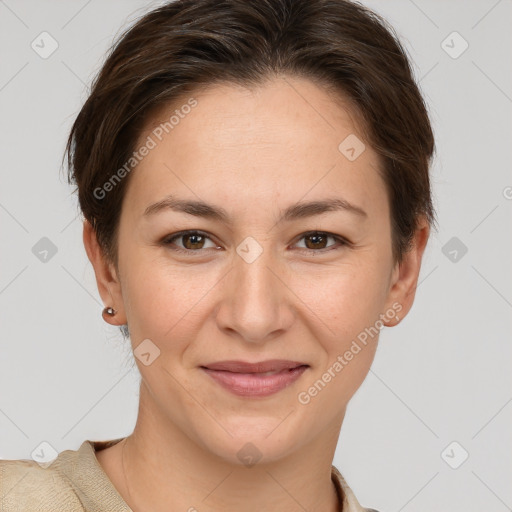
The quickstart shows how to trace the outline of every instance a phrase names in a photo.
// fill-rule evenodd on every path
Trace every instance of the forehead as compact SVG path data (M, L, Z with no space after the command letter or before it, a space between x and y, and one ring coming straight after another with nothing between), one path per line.
M235 84L216 84L199 90L154 113L140 134L138 148L151 138L153 147L134 169L126 194L132 207L140 216L149 203L159 199L166 194L181 192L189 198L211 200L244 205L257 201L261 204L287 197L295 202L304 196L337 191L351 202L370 207L377 198L372 196L386 194L378 171L379 161L374 151L366 144L353 109L339 97L335 97L324 88L304 78L279 77L251 89ZM347 158L347 144L362 152L355 159Z
M279 76L265 81L259 85L250 87L228 82L223 82L198 87L194 92L181 96L166 107L156 107L146 116L147 122L141 132L139 143L155 129L163 128L163 137L172 133L184 132L182 125L186 124L193 128L202 128L196 135L204 142L217 143L219 140L224 148L230 141L234 146L238 143L271 143L285 142L285 135L288 142L312 144L321 142L314 137L322 137L327 144L333 139L343 138L348 133L358 133L362 138L357 111L350 104L350 100L334 93L325 87L308 79L288 76ZM185 108L192 98L198 103L193 109ZM169 126L169 120L173 117L173 126ZM179 115L180 110L188 111L184 114ZM274 140L277 134L280 140Z

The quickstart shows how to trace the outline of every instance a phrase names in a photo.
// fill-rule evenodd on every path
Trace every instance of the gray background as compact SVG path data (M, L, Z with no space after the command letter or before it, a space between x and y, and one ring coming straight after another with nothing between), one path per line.
M462 1L391 0L363 2L391 21L410 53L434 123L438 152L432 172L440 229L432 234L424 259L415 306L400 326L383 330L376 358L368 377L349 405L334 461L363 505L386 511L503 511L512 509L512 462L511 309L511 214L512 204L511 147L511 0ZM75 200L60 168L66 135L87 94L88 86L114 37L140 15L163 2L126 1L0 1L0 130L1 150L0 222L1 230L0 271L0 458L27 458L45 440L58 450L76 449L84 439L109 439L130 434L136 420L139 375L118 330L101 320L102 305L82 242L82 227ZM59 43L56 51L44 60L30 45L45 30ZM58 250L43 263L34 253L46 236ZM457 58L464 42L454 31L470 44Z

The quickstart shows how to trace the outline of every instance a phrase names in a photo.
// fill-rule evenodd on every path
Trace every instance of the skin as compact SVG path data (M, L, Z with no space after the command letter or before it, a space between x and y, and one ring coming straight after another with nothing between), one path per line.
M306 405L299 403L297 395L312 386L361 333L395 304L402 306L399 315L383 322L387 326L396 325L411 309L430 226L422 219L411 249L399 266L392 259L389 205L376 154L369 146L355 161L349 161L337 148L350 133L363 138L348 108L312 81L283 75L251 90L232 84L216 84L194 95L199 104L132 171L121 211L118 242L119 269L105 259L90 224L84 221L84 245L95 271L99 292L105 304L119 311L109 322L115 325L129 324L133 349L148 337L161 353L148 367L135 357L141 378L139 414L134 431L126 441L97 453L98 461L134 512L174 510L225 511L337 511L339 506L331 478L331 466L348 402L365 379L375 355L377 335ZM219 386L198 366L230 358L253 362L276 358L296 360L311 365L296 383L271 396L257 399L237 397ZM233 220L233 225L169 210L144 218L144 208L170 194L183 199L201 200L225 208ZM345 211L336 211L275 224L281 211L295 202L341 197L365 210L367 218ZM180 254L160 241L167 236L189 228L205 231L210 238L177 238L173 244L195 254ZM248 235L258 241L263 251L256 260L248 264L235 250ZM236 454L248 442L256 446L263 457L252 468L243 464ZM332 237L319 242L302 235L309 230L323 231L347 238L352 244L342 246ZM168 119L175 107L160 112L140 134L143 142L160 120Z

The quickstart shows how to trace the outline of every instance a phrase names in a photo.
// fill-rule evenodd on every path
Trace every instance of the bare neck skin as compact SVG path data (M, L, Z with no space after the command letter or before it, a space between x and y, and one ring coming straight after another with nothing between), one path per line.
M249 512L278 511L302 512L306 510L314 512L338 512L341 508L331 476L331 467L341 424L336 425L324 432L322 438L313 440L285 458L269 464L248 466L231 464L216 457L195 443L178 428L158 417L158 409L151 406L148 390L141 383L141 404L135 431L123 441L96 453L98 461L124 500L134 512L180 510L194 512L245 511Z

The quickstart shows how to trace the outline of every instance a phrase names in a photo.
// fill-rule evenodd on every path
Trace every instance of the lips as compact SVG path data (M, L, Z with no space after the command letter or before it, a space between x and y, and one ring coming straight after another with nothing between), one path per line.
M236 395L248 398L263 398L274 394L292 385L309 368L307 364L295 361L281 360L268 360L263 362L251 363L240 361L224 361L213 363L200 367L208 376L225 389Z
M237 361L233 360L229 361L223 361L212 363L202 366L203 367L211 370L224 371L235 373L241 373L250 374L254 373L263 374L267 373L270 374L280 372L284 370L291 370L303 366L310 366L305 363L295 361L274 359L255 363L251 363L243 361Z

